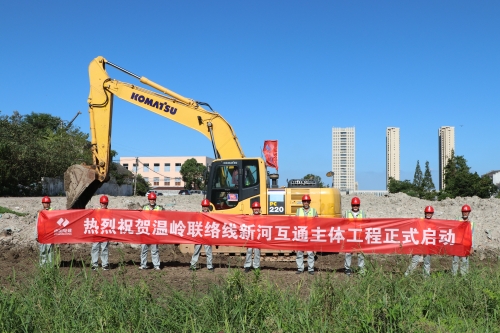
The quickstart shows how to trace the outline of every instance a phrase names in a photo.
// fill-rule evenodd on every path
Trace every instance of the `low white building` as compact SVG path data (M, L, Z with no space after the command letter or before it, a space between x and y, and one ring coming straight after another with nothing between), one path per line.
M184 188L184 184L180 170L182 165L185 161L193 158L197 160L198 163L201 163L206 166L210 165L214 159L206 156L160 156L152 157L143 156L139 157L120 157L120 165L134 173L140 174L145 180L149 182L154 189L160 192L162 191L179 190Z

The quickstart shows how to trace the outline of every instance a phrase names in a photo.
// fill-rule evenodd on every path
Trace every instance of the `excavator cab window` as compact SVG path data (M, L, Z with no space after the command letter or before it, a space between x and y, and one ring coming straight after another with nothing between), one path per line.
M250 198L254 198L260 194L259 163L257 159L244 159L244 160L213 162L211 166L210 178L208 184L207 198L214 204L216 210L221 210L234 208L242 201Z
M253 186L258 185L258 164L256 163L244 163L244 174L243 187L247 188Z
M242 162L242 169L244 170L242 178L242 188L239 197L240 201L249 199L254 200L261 200L257 197L260 195L260 190L259 165L259 161L256 159L244 159Z
M235 162L235 164L228 164L230 165L222 164L212 165L212 177L209 190L210 199L214 204L216 210L220 210L229 209L234 207L239 203L240 183L241 178L240 175L240 166Z

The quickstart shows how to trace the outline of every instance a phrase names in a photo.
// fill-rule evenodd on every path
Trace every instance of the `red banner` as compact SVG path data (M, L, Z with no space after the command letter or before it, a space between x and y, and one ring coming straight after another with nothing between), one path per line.
M168 211L94 210L60 210L44 211L39 214L38 225L39 243L84 243L108 241L139 244L183 244L187 243L289 250L303 250L327 252L343 252L431 254L469 256L472 242L470 223L448 220L433 220L402 218L369 218L360 220L336 218L253 215L230 215L206 213Z
M263 153L266 161L266 165L270 167L272 167L278 170L278 141L276 140L266 140L264 143Z

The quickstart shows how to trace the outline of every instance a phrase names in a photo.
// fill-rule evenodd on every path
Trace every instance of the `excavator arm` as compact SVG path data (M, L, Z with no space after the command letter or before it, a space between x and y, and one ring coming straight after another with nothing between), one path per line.
M184 97L144 77L138 76L108 61L102 57L97 57L89 64L90 92L88 100L89 106L91 143L93 162L92 166L82 165L72 165L65 173L64 179L67 198L67 209L73 209L84 208L95 192L109 177L112 120L113 100L115 96L145 109L186 126L199 132L212 141L215 158L245 158L243 151L231 126L220 114L214 111L208 111L200 106L208 104L195 101ZM112 66L136 78L143 84L154 88L157 92L110 78L106 70L106 65Z

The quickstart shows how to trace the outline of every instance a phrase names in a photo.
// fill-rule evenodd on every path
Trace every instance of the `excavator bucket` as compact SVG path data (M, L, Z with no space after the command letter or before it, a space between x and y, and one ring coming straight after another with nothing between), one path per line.
M81 165L73 165L68 168L64 174L64 186L67 198L66 209L85 209L87 204L100 186L102 185L102 182L97 179L95 170L91 166Z

